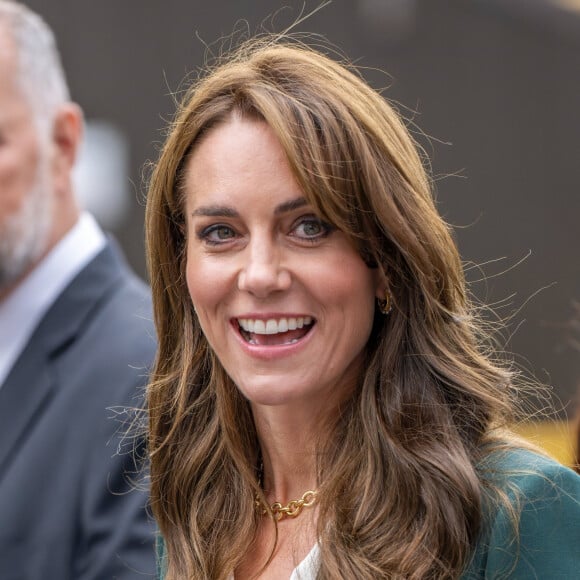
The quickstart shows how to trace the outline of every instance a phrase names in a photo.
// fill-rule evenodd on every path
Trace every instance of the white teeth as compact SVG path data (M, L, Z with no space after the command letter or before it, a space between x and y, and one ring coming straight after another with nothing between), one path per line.
M266 326L263 320L256 320L254 323L254 328L253 332L257 334L266 334Z
M305 317L273 319L265 321L261 319L238 319L238 323L241 329L247 332L264 335L284 333L290 330L294 330L302 328L311 324L313 320L309 315Z

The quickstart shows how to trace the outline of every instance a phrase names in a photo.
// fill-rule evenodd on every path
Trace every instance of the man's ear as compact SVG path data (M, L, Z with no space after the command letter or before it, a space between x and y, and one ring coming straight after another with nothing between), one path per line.
M53 119L52 133L53 167L55 182L58 191L70 188L71 174L79 151L82 138L83 128L83 115L79 106L74 103L67 103L58 107Z

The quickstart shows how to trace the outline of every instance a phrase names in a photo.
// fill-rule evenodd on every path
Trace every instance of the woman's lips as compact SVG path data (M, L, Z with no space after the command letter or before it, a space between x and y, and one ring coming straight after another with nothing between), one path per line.
M249 344L259 346L282 346L296 343L310 332L315 323L311 316L306 316L302 317L287 317L264 319L241 318L237 320L240 333L243 339Z

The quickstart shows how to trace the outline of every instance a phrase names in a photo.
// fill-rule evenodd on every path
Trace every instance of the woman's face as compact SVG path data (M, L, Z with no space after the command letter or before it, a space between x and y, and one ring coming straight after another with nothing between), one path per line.
M273 132L265 123L234 118L209 132L195 149L186 169L187 255L187 282L192 301L204 333L226 371L241 391L253 404L270 406L299 403L328 405L344 397L352 388L361 369L362 354L371 331L375 296L383 296L378 270L369 269L342 232L323 222L308 204L292 174L284 153Z

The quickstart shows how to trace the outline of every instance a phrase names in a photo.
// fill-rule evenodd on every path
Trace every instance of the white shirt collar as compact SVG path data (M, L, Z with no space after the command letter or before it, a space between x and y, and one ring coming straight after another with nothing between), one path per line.
M106 238L96 221L90 214L83 212L75 225L25 279L8 296L4 302L0 303L0 388L41 320L58 297L73 279L106 245Z
M294 570L291 575L290 580L314 580L318 573L320 566L320 550L319 545L317 542L302 562Z
M290 577L290 580L315 580L320 567L320 551L319 544L316 543L306 557L302 561L293 571ZM228 580L234 580L234 574L232 573L228 578Z

